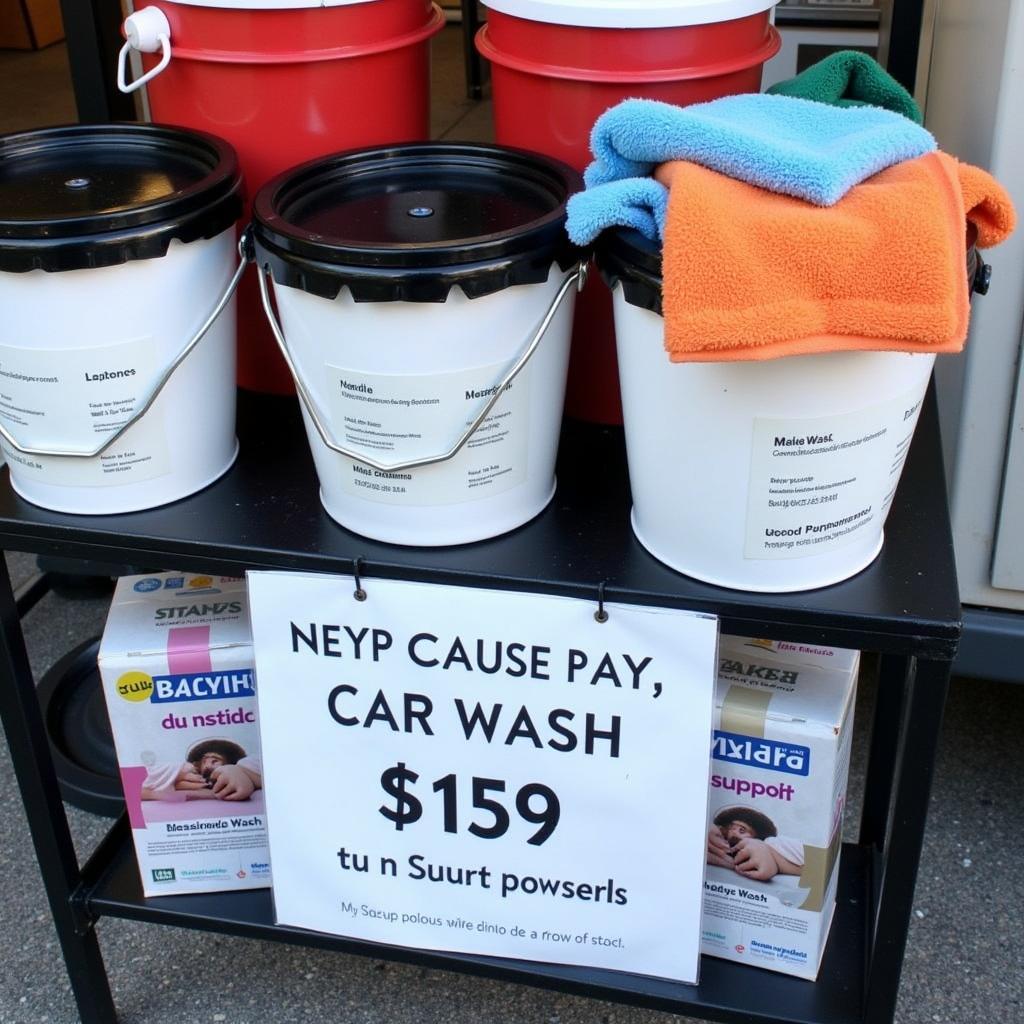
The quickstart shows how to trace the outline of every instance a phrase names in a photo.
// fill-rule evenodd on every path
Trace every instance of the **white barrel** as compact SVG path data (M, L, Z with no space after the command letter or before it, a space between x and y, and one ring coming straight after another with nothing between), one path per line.
M112 515L164 505L199 491L223 474L235 459L235 359L233 290L242 271L233 228L241 209L240 180L233 151L217 139L153 126L119 125L50 130L0 138L0 158L7 172L0 182L0 296L0 444L15 491L34 504L60 512Z
M255 241L268 314L296 380L325 510L344 527L375 540L418 546L463 544L506 533L540 514L554 495L556 458L564 397L574 301L582 271L564 233L564 203L581 181L569 167L521 152L459 144L417 144L389 150L360 151L314 162L271 182L256 198ZM269 305L270 277L277 311Z
M751 362L672 363L664 347L664 321L644 289L661 284L641 268L638 280L614 281L613 296L635 535L648 551L671 568L701 581L733 589L777 593L815 589L848 579L868 566L882 550L884 524L895 494L936 357L887 352L842 352Z

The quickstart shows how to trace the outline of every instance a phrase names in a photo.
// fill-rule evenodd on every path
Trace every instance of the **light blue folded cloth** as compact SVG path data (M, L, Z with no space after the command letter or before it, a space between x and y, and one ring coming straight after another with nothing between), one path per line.
M634 177L611 182L570 196L567 208L567 231L574 244L587 246L605 230L614 226L633 227L649 239L662 239L670 192L652 177Z
M584 174L590 198L570 203L568 232L576 243L585 244L597 236L590 233L594 225L628 224L655 238L663 225L668 199L636 184L622 185L623 180L648 179L657 165L670 160L686 159L747 183L824 206L834 205L855 185L890 166L936 150L936 141L925 129L899 114L873 106L842 108L789 96L760 94L740 94L685 108L642 98L626 100L605 112L595 123L590 146L596 158ZM621 187L596 194L613 183Z
M740 94L685 108L650 100L626 100L606 112L595 123L590 144L596 160L586 171L587 186L650 174L658 164L675 159L688 160L747 183L822 205L833 205L855 185L890 166L936 150L935 140L926 130L901 115L876 107L842 108L784 95Z

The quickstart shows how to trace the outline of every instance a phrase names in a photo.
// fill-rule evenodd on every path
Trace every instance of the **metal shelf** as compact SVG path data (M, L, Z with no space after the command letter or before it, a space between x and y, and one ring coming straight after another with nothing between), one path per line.
M702 584L663 566L636 542L629 523L629 487L621 429L569 424L563 434L556 497L540 516L516 531L493 540L458 547L417 549L373 542L339 527L319 505L314 467L294 399L242 396L239 412L241 455L230 473L200 494L157 510L115 516L77 516L48 512L23 501L0 476L0 543L4 548L163 568L230 573L259 567L347 573L356 557L365 558L364 575L551 592L596 597L598 583L608 581L608 600L686 608L722 615L726 631L822 643L951 660L960 634L960 610L951 537L946 515L934 398L928 399L887 526L884 551L868 569L843 584L793 595L749 594ZM693 500L723 500L701 494L697 485Z
M863 986L868 952L869 858L864 848L846 844L841 859L837 913L819 978L813 983L709 957L702 957L700 984L695 987L661 979L615 972L497 958L432 952L349 939L276 925L270 889L144 899L129 832L123 819L112 830L97 859L85 872L96 880L86 884L80 897L94 914L283 942L470 974L726 1022L773 1021L801 1024L827 1020L836 1024L855 1024L863 1018Z

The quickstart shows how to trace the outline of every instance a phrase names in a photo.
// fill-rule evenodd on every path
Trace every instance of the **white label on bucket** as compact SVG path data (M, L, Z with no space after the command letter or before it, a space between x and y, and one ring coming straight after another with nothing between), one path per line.
M397 375L360 373L328 365L329 383L333 390L332 422L344 445L388 464L446 453L484 407L509 364L500 364L449 373ZM527 457L530 367L526 367L504 393L462 451L447 463L399 473L379 471L357 462L346 461L343 484L346 492L371 501L414 506L433 506L466 502L500 493L523 483L527 469Z
M0 344L0 421L19 442L33 447L77 450L92 448L126 421L150 389L158 373L152 339L139 339L99 348L77 349L18 348ZM25 455L0 444L8 460L18 465L18 472L31 474L49 483L71 486L117 485L144 481L166 474L169 466L168 444L163 424L151 412L99 458L99 471L95 460L67 458L56 463L51 459Z
M745 557L749 559L802 558L835 550L858 540L865 532L877 534L892 504L922 404L917 388L897 398L846 414L809 419L755 418L747 518Z

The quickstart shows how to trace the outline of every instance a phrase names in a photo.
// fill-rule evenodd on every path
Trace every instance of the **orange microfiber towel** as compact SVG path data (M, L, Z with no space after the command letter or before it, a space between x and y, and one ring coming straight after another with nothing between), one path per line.
M756 188L690 162L676 161L659 166L655 177L670 188L663 257L663 304L666 348L673 362L755 360L842 350L873 350L946 353L961 351L967 334L969 306L965 245L966 221L977 225L979 248L997 244L1012 232L1016 218L1010 198L990 175L942 153L933 153L891 167L856 186L830 208Z

